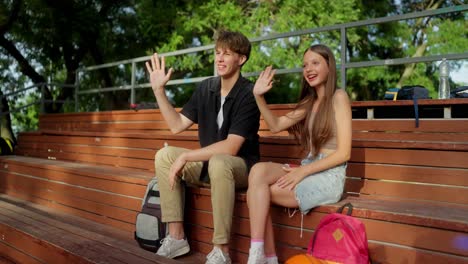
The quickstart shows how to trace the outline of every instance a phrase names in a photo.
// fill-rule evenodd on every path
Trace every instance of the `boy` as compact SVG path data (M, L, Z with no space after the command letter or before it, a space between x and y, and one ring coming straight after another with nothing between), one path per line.
M169 233L156 254L172 258L188 253L190 248L185 236L183 225L183 193L181 180L200 186L211 186L214 228L213 241L214 247L207 257L207 263L232 263L229 254L229 244L235 197L235 188L247 188L249 168L259 160L258 130L260 114L252 92L253 84L241 76L240 71L249 58L251 47L249 40L242 34L237 32L219 31L216 39L215 50L215 63L218 76L207 79L200 83L191 98L178 114L166 97L164 86L170 79L173 69L169 69L166 75L164 57L160 60L157 53L145 64L150 75L152 88L161 112L172 133L177 134L189 128L192 124L197 123L201 148L193 150L174 147L166 147L158 151L155 157L156 174L160 189L162 213L162 222L169 222Z

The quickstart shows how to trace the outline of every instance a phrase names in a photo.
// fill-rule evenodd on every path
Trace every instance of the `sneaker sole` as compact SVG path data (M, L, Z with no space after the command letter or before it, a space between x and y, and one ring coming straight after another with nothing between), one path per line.
M172 259L183 255L184 255L190 252L190 247L184 247L174 252L169 256L167 257Z

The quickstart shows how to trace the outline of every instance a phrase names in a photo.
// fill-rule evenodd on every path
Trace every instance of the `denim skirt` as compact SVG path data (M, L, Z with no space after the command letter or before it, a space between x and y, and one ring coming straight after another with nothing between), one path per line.
M295 195L298 202L300 211L304 214L306 214L313 208L320 205L335 203L341 199L344 188L347 163L342 164L337 166L320 172L309 175L296 185L295 190ZM324 158L325 154L318 154L314 159L310 153L306 158L301 161L301 166L303 166Z

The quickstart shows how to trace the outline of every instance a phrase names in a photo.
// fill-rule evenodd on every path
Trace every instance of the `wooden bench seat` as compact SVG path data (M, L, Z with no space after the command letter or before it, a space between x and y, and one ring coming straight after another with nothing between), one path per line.
M0 251L7 256L14 263L126 263L130 264L141 263L157 263L166 264L189 263L198 264L202 260L198 257L186 258L182 260L173 260L158 256L151 252L141 249L121 230L76 217L72 217L53 209L10 197L6 195L0 195L0 228L2 235L2 240L0 244Z
M0 159L0 188L3 193L89 219L100 223L116 227L127 232L129 237L133 237L134 225L137 212L141 206L141 200L146 189L147 182L153 177L153 173L138 170L124 169L107 166L97 166L84 163L68 162L18 156L8 156Z
M366 226L372 258L380 263L465 263L467 259L466 249L461 244L463 235L468 231L467 227L468 206L455 207L442 203L388 199L367 198L350 196L337 204L317 207L303 219L303 234L301 238L301 217L299 211L291 218L286 209L275 206L271 207L279 258L283 260L292 255L304 252L312 235L314 229L323 216L334 211L345 202L350 202L356 207L352 215L358 217ZM191 201L187 218L190 219L190 237L198 250L205 253L209 248L206 243L210 243L213 225L211 215L210 197L208 189L191 189L189 202ZM233 228L234 234L232 243L233 255L243 263L246 261L249 245L249 232L248 209L245 202L245 193L238 193ZM460 240L459 249L453 244Z
M467 235L468 231L468 131L468 119L435 119L421 118L417 129L413 119L353 119L352 159L348 162L345 200L337 204L317 207L303 219L303 236L301 237L301 217L299 212L290 218L284 208L273 206L272 211L280 260L304 251L315 227L323 216L336 210L342 202L351 201L356 207L353 215L360 218L366 224L372 258L382 263L468 263ZM0 157L1 192L70 213L97 222L120 228L130 237L133 231L134 217L139 208L146 183L154 174L154 153L166 144L190 148L199 148L195 125L189 132L171 136L158 110L141 110L92 113L56 114L40 116L39 131L20 134L16 156ZM192 248L206 255L211 248L212 221L209 189L190 187L188 193L187 219L188 233ZM261 120L260 140L262 160L284 163L298 163L305 155L295 141L285 133L273 136ZM245 201L245 190L237 193L233 230L232 255L235 261L242 263L246 261L249 244L249 226L248 211ZM291 110L294 105L271 105L272 110L280 114ZM28 191L38 195L28 197ZM72 195L65 195L59 193L68 192ZM114 212L108 208L117 208Z

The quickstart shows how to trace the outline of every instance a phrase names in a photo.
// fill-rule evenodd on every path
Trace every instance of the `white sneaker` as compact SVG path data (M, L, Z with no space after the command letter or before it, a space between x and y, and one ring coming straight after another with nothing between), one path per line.
M212 251L207 255L207 260L205 264L231 264L232 262L230 258L228 253L223 252L219 247L214 247Z
M250 248L249 253L248 261L247 264L263 264L267 263L263 248Z
M161 242L161 246L156 253L156 255L163 256L171 259L188 253L190 251L190 247L187 240L186 239L182 239L178 240L173 238L169 235L167 235Z

